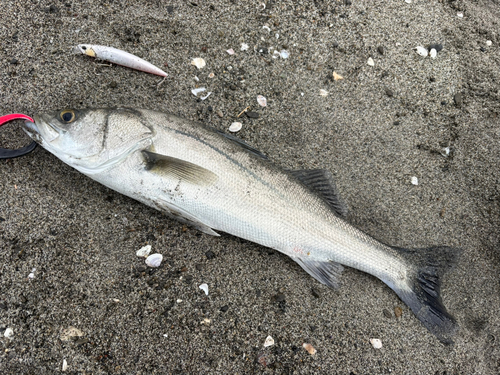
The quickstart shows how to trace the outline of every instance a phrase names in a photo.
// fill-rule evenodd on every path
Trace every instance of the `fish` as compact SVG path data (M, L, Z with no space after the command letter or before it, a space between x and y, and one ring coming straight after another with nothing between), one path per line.
M134 69L157 75L164 77L168 77L168 74L159 68L143 59L127 52L113 47L98 45L84 44L80 44L72 48L75 54L82 54L99 59Z
M398 248L384 244L348 223L345 218L347 209L340 197L331 173L325 170L284 170L269 160L266 155L238 138L203 124L153 110L121 108L67 109L35 115L33 122L27 120L23 125L25 132L45 149L67 164L103 185L156 209L209 235L220 236L219 232L224 232L276 250L290 257L319 282L338 289L343 266L351 267L374 276L391 288L429 331L445 344L451 344L459 325L443 304L440 291L443 275L457 260L460 250L452 247L440 246L417 249Z

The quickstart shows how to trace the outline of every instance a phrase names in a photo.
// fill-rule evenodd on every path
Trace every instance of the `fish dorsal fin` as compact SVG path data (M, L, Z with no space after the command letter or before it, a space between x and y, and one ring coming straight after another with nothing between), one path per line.
M305 271L320 282L328 286L337 289L340 285L339 280L344 267L341 264L329 261L317 261L308 259L307 255L303 257L293 257L292 259L296 261Z
M210 170L189 162L169 156L159 154L151 151L143 150L142 153L146 162L146 166L145 169L151 172L166 176L169 176L198 185L212 185L218 180L218 176Z
M216 129L215 130L216 132L229 140L233 141L246 150L257 156L267 160L268 158L267 156L260 151L247 144L247 143L240 139L230 134L225 133Z
M301 182L323 198L337 215L344 217L347 215L347 208L340 198L333 178L330 172L326 170L316 169L314 170L302 170L290 171L291 174Z

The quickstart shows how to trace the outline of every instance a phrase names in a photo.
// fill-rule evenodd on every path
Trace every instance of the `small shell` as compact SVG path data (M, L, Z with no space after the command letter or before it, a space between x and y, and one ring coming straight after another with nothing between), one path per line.
M242 123L240 122L233 122L229 128L228 130L231 132L236 132L240 131L242 127Z
M203 290L207 296L208 294L208 286L205 282L203 285L202 283L199 287L199 289Z
M486 43L487 46L491 46L492 45L492 41L491 40L487 40Z
M62 331L60 338L63 341L68 341L76 337L81 337L85 334L82 331L74 327L71 327L71 326Z
M303 346L304 349L309 352L309 354L313 355L316 354L317 351L316 350L312 345L308 343L304 343Z
M343 78L342 76L338 74L334 71L333 73L333 77L335 81L340 80L344 79Z
M204 59L202 58L196 58L192 60L191 64L195 66L199 69L200 69L206 66L206 63Z
M236 52L232 49L228 49L226 52L230 55L234 55L235 53Z
M163 258L162 254L160 254L156 253L148 256L145 261L146 265L150 267L159 267L161 264Z
M36 270L36 268L33 268L31 272L28 276L29 279L33 279L35 276L35 274L34 274Z
M66 359L63 359L62 365L62 369L61 369L63 372L67 370L68 366Z
M201 323L202 324L206 325L210 325L211 321L211 319L206 318L205 317Z
M269 27L265 25L266 26L261 27L266 30L270 33L271 31Z
M326 97L327 95L328 97L329 92L323 89L320 89L320 96Z
M412 2L412 0L405 0L406 3L411 4Z
M418 185L418 178L415 176L414 175L411 179L411 183L414 185Z
M276 59L277 58L281 56L279 52L276 50L274 50L272 57Z
M421 46L418 46L414 48L418 55L419 54L420 56L427 57L428 55L428 50L425 48Z
M207 95L200 98L202 101L206 99L210 96L212 92L209 92Z
M4 337L11 339L13 337L14 333L12 329L11 328L7 328L4 333Z
M196 96L199 95L197 94L205 91L206 91L206 88L202 87L204 88L198 88L191 90L192 94Z
M382 343L380 339L371 339L369 340L373 347L373 348L378 349L382 348Z
M368 65L373 67L375 65L374 61L370 56L367 61L367 63Z
M137 251L136 254L139 257L146 257L150 254L151 250L151 245L146 245Z
M260 106L265 107L266 107L267 103L267 99L263 96L262 95L258 95L257 98L257 100Z
M243 51L248 50L249 48L248 44L244 43L242 43L241 46L240 50Z
M459 12L458 14L457 12L457 17L462 18L464 17L463 13Z
M286 59L289 57L289 52L286 50L281 50L280 53L281 58Z
M208 77L210 78L214 78L215 76L215 75L213 72L209 74Z
M274 345L274 339L270 336L268 336L265 341L264 343L264 347L268 347Z
M437 50L433 48L432 48L429 53L430 57L434 59L435 57L436 59L437 54Z
M182 301L182 299L177 299L176 301L177 303L181 303Z

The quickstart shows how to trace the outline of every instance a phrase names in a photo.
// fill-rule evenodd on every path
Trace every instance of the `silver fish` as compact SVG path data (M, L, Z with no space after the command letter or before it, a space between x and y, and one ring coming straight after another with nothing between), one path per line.
M157 75L167 77L167 73L154 65L139 57L122 50L107 46L84 44L80 44L73 48L74 53L82 54L99 59L134 69Z
M385 245L347 223L342 217L345 213L344 205L340 201L330 174L323 170L284 171L272 163L261 153L237 138L206 126L168 114L155 111L125 108L76 110L72 109L34 116L35 122L27 121L24 126L25 131L44 148L72 167L108 187L192 225L207 234L218 236L217 231L222 231L277 250L289 256L318 281L336 288L344 265L366 272L377 277L390 287L410 308L427 329L445 343L449 343L458 326L443 304L440 295L441 276L454 261L457 251L448 247L437 247L409 250Z

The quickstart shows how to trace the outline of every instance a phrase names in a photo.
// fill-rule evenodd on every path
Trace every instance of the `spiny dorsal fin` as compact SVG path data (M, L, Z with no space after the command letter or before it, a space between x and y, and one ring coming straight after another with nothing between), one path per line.
M243 148L255 155L260 157L264 159L268 159L268 157L264 154L258 150L249 145L245 142L242 140L230 134L228 134L216 129L214 129L217 133L234 142L241 146Z
M338 263L327 261L320 261L310 260L305 256L303 257L292 257L303 269L320 282L328 286L337 289L340 285L339 280L344 267Z
M216 174L209 170L192 163L183 160L168 156L155 153L147 150L143 150L142 153L144 156L146 163L146 170L155 173L166 176L170 176L181 180L200 185L210 185L214 183L218 180L218 176Z
M326 170L317 169L313 170L303 170L289 171L291 175L292 175L305 185L322 197L339 216L345 217L347 214L347 208L340 198L331 173Z

